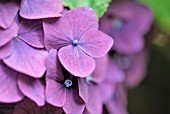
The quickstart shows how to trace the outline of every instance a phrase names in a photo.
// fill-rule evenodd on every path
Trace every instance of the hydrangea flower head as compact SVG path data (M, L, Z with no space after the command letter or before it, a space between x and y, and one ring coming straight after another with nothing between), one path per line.
M102 32L98 30L98 21L96 15L92 9L87 7L80 7L71 10L63 14L61 18L57 19L46 19L43 24L44 28L45 36L45 46L47 50L54 49L60 50L58 52L58 56L60 61L65 68L67 70L72 74L76 76L83 77L84 77L88 75L93 71L95 67L95 63L94 58L99 58L105 55L113 45L113 41L111 37L108 36Z

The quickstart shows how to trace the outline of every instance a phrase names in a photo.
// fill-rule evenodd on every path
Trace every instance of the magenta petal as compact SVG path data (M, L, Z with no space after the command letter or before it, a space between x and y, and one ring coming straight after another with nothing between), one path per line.
M19 29L18 36L21 39L30 45L37 48L43 48L44 46L44 37L42 24L42 20L28 20L22 19L22 21Z
M16 34L17 35L19 25L18 27L18 24L14 21L12 25L7 29L5 30L0 28L0 47L4 45L9 42L9 41L13 39L13 36L14 38Z
M104 56L111 48L113 44L113 39L107 35L102 32L98 30L90 30L86 32L85 32L81 39L80 38L79 44L81 45L79 45L81 49L89 55L93 57L97 57L98 58Z
M18 80L18 84L20 89L23 94L34 101L39 106L43 106L45 103L45 88L40 79L36 79L29 77L25 75L20 75Z
M95 61L96 59L96 65L95 69L92 74L93 82L98 83L102 82L105 77L108 63L108 56L106 55L100 58L96 58Z
M81 37L87 30L96 29L98 28L98 23L97 18L94 12L91 8L85 7L79 7L66 12L67 13L64 13L62 17L57 20L58 19L48 19L44 20L43 24L45 35L45 46L48 50L52 48L57 49L58 49L61 47L66 46L71 43L73 42L70 42L74 39L80 39Z
M86 108L90 114L101 114L102 112L102 102L100 92L99 87L93 84L90 84L88 89L89 91L89 99L87 103L86 104Z
M1 63L0 66L0 78L1 76L0 83L1 87L0 88L0 102L10 103L13 102L17 102L23 99L24 96L23 95L20 91L18 87L17 81L18 79L18 73L15 71L7 67Z
M87 102L89 98L88 89L88 87L86 83L84 78L79 78L78 81L79 92L79 96L85 101L83 102Z
M79 47L70 45L71 46L64 47L60 49L58 53L59 59L62 64L65 68L67 70L72 74L79 77L84 77L88 75L93 72L93 71L95 67L95 62L93 58L85 54Z
M82 114L84 110L84 104L82 100L79 96L76 91L72 90L68 91L67 92L66 103L63 108L64 112L67 114Z
M15 16L16 16L19 9L19 3L18 1L20 0L11 0L5 1L7 0L1 0L0 7L0 16L1 14L0 19L0 27L4 28L2 29L6 29L13 23Z
M8 66L20 72L36 78L41 77L42 77L46 70L45 64L46 60L48 54L47 51L35 49L26 44L22 41L18 39L15 39L13 40L14 44L13 52L11 56L3 60Z
M20 15L24 18L29 19L37 19L51 17L58 17L62 15L60 14L59 14L63 9L63 1L61 0L43 0L45 1L39 0L22 0L21 5L20 11Z
M3 59L11 55L13 50L13 45L11 40L10 42L1 47L0 48L0 59Z
M45 83L47 84L46 87L46 101L50 104L54 105L55 106L62 107L66 102L66 88L64 88L62 84L59 83L54 80L49 80Z

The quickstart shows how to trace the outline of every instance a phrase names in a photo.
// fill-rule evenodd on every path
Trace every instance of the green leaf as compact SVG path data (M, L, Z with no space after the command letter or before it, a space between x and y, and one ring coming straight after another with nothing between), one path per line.
M92 8L96 13L98 18L102 17L108 6L111 1L112 0L64 0L64 6L66 6L70 8L71 9L82 6L87 6Z
M168 32L170 31L170 5L169 7L170 3L170 0L141 0L139 1L145 4L150 6L153 11L155 19L158 23L163 31Z

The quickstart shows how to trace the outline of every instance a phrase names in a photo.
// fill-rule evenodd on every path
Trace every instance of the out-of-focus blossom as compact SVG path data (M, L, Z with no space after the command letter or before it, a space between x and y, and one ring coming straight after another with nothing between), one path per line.
M126 81L125 79L126 86L131 87L135 87L139 85L140 83L144 78L146 74L146 70L147 58L147 53L146 49L145 49L140 52L133 54L129 55L119 56L117 59L117 64L123 69L126 74Z
M27 98L24 98L23 100L18 103L17 104L15 107L14 114L63 114L63 112L62 108L52 106L52 105L46 103L45 105L41 107L37 106L34 102Z
M117 2L113 1L110 5L107 12L104 15L101 20L100 26L100 30L113 37L115 41L115 45L113 45L113 49L122 54L130 54L135 53L141 51L144 47L144 40L143 35L148 32L149 29L151 25L152 19L152 14L151 10L147 7L141 4L135 2L129 1L121 1Z
M44 20L43 27L44 25L45 39L45 46L47 50L54 49L60 50L58 52L59 59L62 64L65 68L67 70L72 74L79 77L84 77L88 75L93 71L95 67L95 63L94 58L99 58L105 55L109 50L113 44L113 39L102 32L98 30L98 23L96 15L92 9L87 7L80 7L71 10L63 14L61 18L57 19L48 19Z
M1 0L0 3L0 29L3 28L1 29L6 29L10 27L11 26L18 11L19 10L20 0ZM3 37L5 37L4 35Z
M29 19L39 19L44 18L57 17L61 16L60 12L61 13L63 9L63 0L22 0L21 5L20 11L20 15L24 18Z
M8 66L14 69L19 72L26 74L30 76L38 78L38 77L42 77L46 69L45 65L45 61L48 54L47 51L43 50L42 48L44 47L43 40L44 40L42 26L42 21L40 20L31 20L33 21L27 20L22 19L21 23L17 17L16 18L12 25L7 29L6 30L0 29L0 39L2 39L0 45L0 59L3 59L4 63Z
M64 112L67 114L82 114L82 113L84 109L84 102L81 98L78 93L78 79L65 70L64 68L60 67L59 61L57 57L57 51L53 49L51 49L49 53L49 57L47 62L47 66L46 83L46 101L51 104L58 107L63 107Z

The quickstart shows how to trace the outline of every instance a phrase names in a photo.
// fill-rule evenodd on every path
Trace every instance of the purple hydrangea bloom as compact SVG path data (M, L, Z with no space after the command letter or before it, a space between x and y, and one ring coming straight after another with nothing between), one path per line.
M25 75L22 74L8 67L2 62L1 61L0 66L1 77L0 84L2 85L0 89L0 92L4 94L0 94L0 102L10 103L13 102L17 102L23 99L24 96L26 96L33 100L34 101L40 106L43 106L45 102L44 92L45 90L44 85L42 84L40 79L34 79Z
M152 14L151 10L147 7L141 4L135 2L129 1L119 1L115 2L112 2L109 7L107 12L104 15L101 20L100 26L100 30L104 31L104 32L113 37L115 41L115 45L113 45L113 49L122 54L130 54L135 53L141 51L144 47L144 40L143 36L150 28L152 20Z
M61 68L57 57L57 51L53 49L51 49L49 53L49 57L47 61L47 65L46 82L46 100L48 103L58 107L63 107L63 110L68 114L80 114L83 112L84 108L84 102L81 98L78 93L78 78L73 76L62 67Z
M28 114L26 113L33 114L63 114L63 112L62 108L52 106L52 105L46 103L45 105L41 107L37 106L34 102L27 98L24 98L21 102L17 103L17 105L15 107L14 114Z
M57 19L48 19L44 20L43 27L44 25L45 39L45 46L47 50L54 49L60 50L58 52L58 56L60 61L65 68L67 70L72 74L79 77L84 77L88 75L93 71L95 67L95 63L94 58L99 58L105 55L109 50L113 44L113 39L102 32L98 30L98 23L97 18L94 12L91 8L85 7L80 7L70 10L63 14L61 18Z
M43 42L44 38L42 27L42 21L40 20L28 20L22 19L22 22L18 21L18 18L16 18L12 25L7 29L6 30L0 29L0 39L2 39L2 41L0 44L0 59L4 59L3 60L5 64L19 72L26 74L33 77L42 77L46 69L45 65L45 61L48 54L47 51L46 51L42 49L44 46Z
M60 12L61 13L63 9L63 0L22 0L21 5L20 11L20 15L24 18L29 19L38 19L42 18L57 17L61 16Z
M1 28L5 29L9 28L13 22L16 15L19 9L20 2L19 4L19 1L21 0L1 0L0 3L0 30Z

